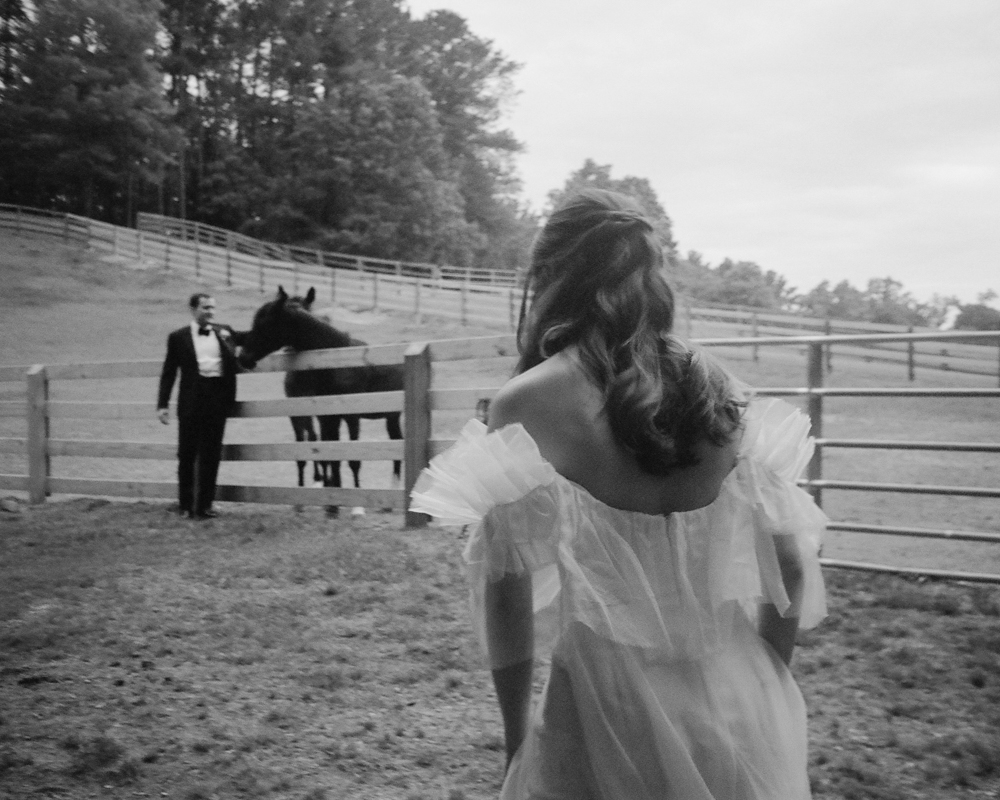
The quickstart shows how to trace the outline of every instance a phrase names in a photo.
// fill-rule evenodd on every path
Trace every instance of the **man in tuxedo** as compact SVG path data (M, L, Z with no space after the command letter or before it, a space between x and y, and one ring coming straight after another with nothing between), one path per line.
M178 431L178 486L179 512L195 519L207 519L217 515L212 509L226 420L236 400L236 374L241 371L236 357L234 333L230 327L214 323L215 299L206 293L196 293L188 300L193 322L169 334L165 359L160 377L157 408L160 422L169 423L169 401L177 371L180 375L177 403Z

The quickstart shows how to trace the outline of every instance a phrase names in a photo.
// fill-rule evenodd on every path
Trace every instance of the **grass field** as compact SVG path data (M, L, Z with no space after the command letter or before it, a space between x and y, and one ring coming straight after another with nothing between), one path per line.
M459 535L442 529L404 532L399 514L371 514L361 521L329 520L319 510L223 505L224 516L202 525L179 519L163 504L57 497L43 506L0 515L0 798L214 798L462 800L495 797L501 777L502 751L498 713L467 622ZM793 667L810 709L811 780L817 799L1000 798L1000 590L985 587L827 571L831 614L815 631L803 634ZM1 241L0 364L160 358L166 332L187 320L185 298L196 286L167 274L135 271L70 250L16 239ZM995 440L997 405L843 400L831 405L826 435L949 440ZM996 505L942 498L919 508L912 498L829 495L828 510L842 518L999 530ZM905 457L831 459L827 476L996 485L996 460ZM830 539L826 555L894 556L996 571L998 555L984 546ZM492 333L338 308L338 324L374 343ZM759 385L800 385L805 372L801 355L789 351L750 361L747 352L724 353L738 374ZM98 388L102 396L150 397L150 424L86 435L168 441L176 432L154 422L152 382ZM830 376L831 385L906 385L885 366L843 363ZM500 382L509 364L477 363L440 371L441 382ZM221 320L245 327L260 295L218 291ZM989 380L921 373L921 385L991 385ZM285 420L265 430L227 435L291 438ZM272 380L241 383L240 394L276 392ZM458 429L461 414L434 420L442 431ZM365 467L365 480L382 480L375 465ZM294 467L284 465L279 480L293 481ZM384 436L373 424L363 436ZM58 384L56 392L86 391Z

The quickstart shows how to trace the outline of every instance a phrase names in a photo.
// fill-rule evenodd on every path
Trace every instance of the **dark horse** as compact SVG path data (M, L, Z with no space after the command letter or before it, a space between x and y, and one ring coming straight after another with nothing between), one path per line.
M311 350L366 345L364 341L356 339L308 311L316 294L312 288L304 299L293 299L279 286L276 298L260 307L255 314L252 327L241 339L243 361L248 368L265 356L283 347L299 352ZM292 397L346 394L401 390L403 386L403 369L399 366L366 366L287 372L285 380L286 395ZM374 412L367 413L318 416L320 440L339 440L341 418L347 423L350 438L355 441L359 437L360 419L385 419L389 438L396 440L402 439L400 412ZM324 486L341 487L340 461L332 461L322 466ZM311 417L292 417L292 423L298 440L308 439L312 429ZM360 462L351 461L355 487L359 487ZM402 464L397 459L393 466L394 480L398 486ZM299 479L302 486L304 461L300 467Z

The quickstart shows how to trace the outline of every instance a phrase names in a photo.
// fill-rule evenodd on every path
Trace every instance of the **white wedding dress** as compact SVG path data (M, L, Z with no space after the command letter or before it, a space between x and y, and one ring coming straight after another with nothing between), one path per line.
M504 799L641 800L796 800L808 797L805 704L788 668L756 632L754 618L760 601L773 603L782 614L799 614L801 628L813 627L825 614L825 598L817 551L827 518L795 483L813 452L806 416L785 402L756 398L747 408L738 464L725 480L719 497L705 509L662 516L614 509L555 472L522 426L512 425L488 434L481 422L469 421L455 446L433 460L414 488L412 509L430 514L443 524L474 525L465 553L470 575L475 626L484 642L483 586L506 573L533 573L536 656L551 652L551 668L543 695L536 704L530 732L511 764L501 794ZM781 578L774 537L787 537L800 549L807 583L800 607L792 607ZM490 667L506 666L502 654L494 654Z

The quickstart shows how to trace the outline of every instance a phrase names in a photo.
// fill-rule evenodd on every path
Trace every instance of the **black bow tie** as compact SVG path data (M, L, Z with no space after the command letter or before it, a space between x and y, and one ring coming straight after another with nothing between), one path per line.
M211 331L211 327L204 326L199 328L198 335L203 336L208 336Z

